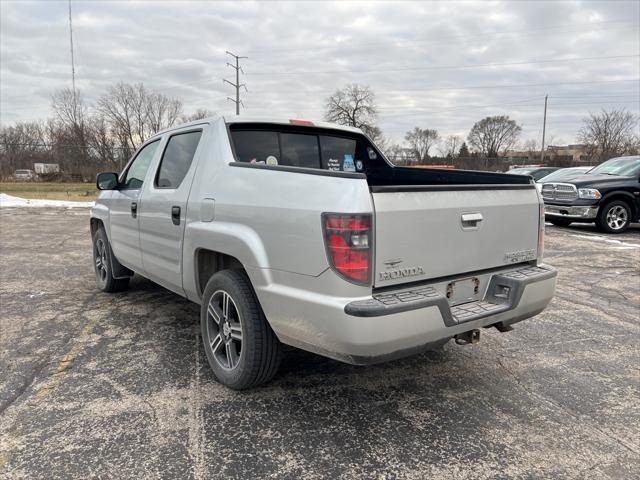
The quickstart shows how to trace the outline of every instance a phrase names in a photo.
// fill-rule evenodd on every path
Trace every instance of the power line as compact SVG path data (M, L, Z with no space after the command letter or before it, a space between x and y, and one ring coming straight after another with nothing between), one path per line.
M535 104L529 103L535 100L522 100L509 103L502 103L482 105L462 105L452 109L441 110L437 111L416 111L412 112L398 110L398 113L383 114L379 117L384 119L402 116L407 116L429 115L452 112L461 110L470 109L495 107L516 106L522 108L530 108L532 107L539 108L539 104ZM554 103L554 106L585 105L612 104L619 104L638 103L634 100L622 101L588 102ZM538 98L534 101L539 101L543 98Z
M372 69L338 70L316 71L278 72L266 72L250 73L247 75L258 76L299 75L328 74L361 73L391 72L406 71L441 70L480 68L503 66L509 66L533 64L560 63L579 61L604 60L609 59L634 58L640 57L637 53L630 55L603 56L593 57L579 57L559 59L551 59L524 61L516 62L494 63L463 65L450 65L432 66L412 67L408 66L388 68Z
M227 65L235 69L236 82L234 83L224 78L223 81L235 87L236 93L235 100L229 97L227 99L235 103L236 107L236 115L239 115L240 111L240 104L244 106L240 99L240 88L244 87L247 91L246 84L240 84L239 76L240 70L244 75L244 72L239 64L239 59L246 59L249 57L243 56L239 56L232 53L228 51L225 53L231 56L235 59L235 66L227 61Z

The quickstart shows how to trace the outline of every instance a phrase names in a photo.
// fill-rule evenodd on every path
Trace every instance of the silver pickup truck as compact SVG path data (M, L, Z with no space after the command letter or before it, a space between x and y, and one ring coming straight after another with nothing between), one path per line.
M124 289L135 272L201 305L201 330L205 353L218 381L234 389L248 388L272 379L280 363L282 343L356 365L382 362L440 346L454 337L457 343L475 343L483 326L507 332L512 324L542 312L554 295L556 271L542 262L544 238L544 210L535 186L529 177L483 172L394 167L360 130L332 124L293 120L278 121L220 117L194 122L156 134L140 147L122 173L100 173L96 182L101 193L90 216L96 277L100 290L111 292Z

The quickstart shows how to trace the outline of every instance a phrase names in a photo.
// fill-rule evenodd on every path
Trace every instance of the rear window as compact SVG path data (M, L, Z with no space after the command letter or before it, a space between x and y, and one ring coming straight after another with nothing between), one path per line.
M365 170L366 156L377 158L375 152L371 146L365 146L363 141L352 138L314 133L300 133L259 130L231 130L237 161L244 162L321 169L335 171L358 172Z

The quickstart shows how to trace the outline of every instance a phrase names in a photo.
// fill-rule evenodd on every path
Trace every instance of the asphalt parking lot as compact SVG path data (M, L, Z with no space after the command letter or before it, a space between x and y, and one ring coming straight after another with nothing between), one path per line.
M87 209L0 209L0 478L408 478L638 478L640 458L640 226L620 236L604 236L588 225L576 228L547 227L546 261L559 269L557 296L544 314L521 323L509 334L486 329L478 346L458 346L450 342L443 350L373 367L353 367L299 351L289 351L274 382L253 391L235 393L214 382L200 344L197 306L137 277L128 292L112 295L98 292L93 283Z

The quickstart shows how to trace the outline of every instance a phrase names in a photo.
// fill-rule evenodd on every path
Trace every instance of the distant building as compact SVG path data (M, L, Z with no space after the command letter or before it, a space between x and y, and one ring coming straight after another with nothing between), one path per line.
M586 145L578 144L572 144L563 146L548 145L545 150L543 159L541 159L540 152L532 151L527 151L509 150L502 155L507 161L514 165L535 164L547 164L557 166L587 166L592 164L592 160L588 152Z

